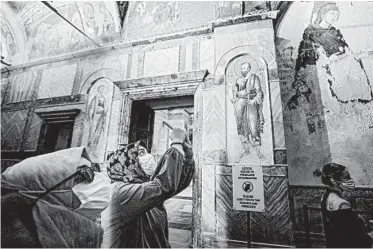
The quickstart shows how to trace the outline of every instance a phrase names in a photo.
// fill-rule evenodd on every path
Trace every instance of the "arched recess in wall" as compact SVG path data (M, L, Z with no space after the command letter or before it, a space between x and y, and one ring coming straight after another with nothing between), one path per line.
M273 125L271 105L271 96L269 82L277 80L276 67L276 63L274 55L265 49L251 46L240 46L226 52L219 60L215 69L215 82L219 85L224 84L225 92L227 136L226 140L227 144L227 157L228 163L232 163L255 162L263 164L273 164L274 160L273 155L274 142L273 131ZM235 96L235 92L241 88L248 87L252 84L251 94L249 98L250 103L239 96ZM252 75L247 84L242 84L244 75L249 63Z
M319 182L311 175L314 169L332 160L351 167L352 173L360 184L364 185L372 182L373 176L372 170L368 170L367 161L372 161L373 153L362 149L373 142L373 131L368 127L372 125L371 110L373 106L373 55L373 23L371 18L373 3L369 2L293 2L289 7L276 27L276 49L281 87L285 132L289 163L289 179L291 184L315 184Z
M82 133L81 146L86 146L91 158L92 162L102 163L105 159L106 152L115 150L117 146L117 133L119 114L120 116L121 105L120 90L112 81L117 78L113 75L113 70L102 69L95 72L89 76L82 86L81 91L82 94L86 94L86 106L84 114L82 118ZM110 71L112 77L107 77Z
M100 69L91 73L87 78L82 80L83 83L80 88L80 93L83 94L87 94L89 90L97 79L104 78L106 78L113 82L121 80L123 80L119 71L114 69L108 68L104 68Z

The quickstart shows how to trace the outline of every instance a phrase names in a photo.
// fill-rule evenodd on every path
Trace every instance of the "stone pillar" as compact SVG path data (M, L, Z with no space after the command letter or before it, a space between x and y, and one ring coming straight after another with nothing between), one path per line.
M290 216L286 154L282 116L282 107L275 55L274 33L271 20L264 20L236 25L219 27L215 29L215 53L217 64L215 68L213 85L203 90L203 102L202 161L201 165L202 177L202 234L204 246L227 247L246 246L250 237L252 246L270 246L274 244L284 246L293 246L292 228ZM245 62L250 62L253 73L258 76L263 94L261 109L264 119L263 129L260 134L261 140L260 145L249 142L250 138L238 134L237 123L235 111L237 107L232 97L232 90L237 80L241 75L241 64ZM263 166L264 182L265 212L261 213L255 212L250 213L250 226L247 222L247 212L233 210L232 168L238 165ZM247 118L243 123L248 124Z

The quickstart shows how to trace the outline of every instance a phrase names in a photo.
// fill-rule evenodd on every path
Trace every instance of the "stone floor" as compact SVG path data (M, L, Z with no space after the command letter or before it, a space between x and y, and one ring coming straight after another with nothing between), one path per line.
M178 195L170 199L165 202L165 206L167 210L168 215L169 229L169 237L172 248L187 248L191 246L192 242L192 187L192 183L186 190L182 192Z
M191 231L187 230L169 228L169 237L170 243L172 248L189 248L192 244Z

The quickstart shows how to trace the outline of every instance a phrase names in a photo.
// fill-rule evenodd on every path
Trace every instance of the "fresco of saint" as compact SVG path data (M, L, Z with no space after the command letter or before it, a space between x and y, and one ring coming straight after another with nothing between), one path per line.
M110 121L111 108L113 93L113 83L105 79L101 79L93 84L89 91L89 95L87 103L86 116L85 130L87 135L85 135L85 142L90 155L91 160L97 163L100 163L104 161L105 150L107 145L107 138L108 128Z
M263 133L264 119L262 110L263 106L263 100L264 96L259 77L251 71L251 64L248 62L243 62L240 66L241 72L232 89L233 98L232 102L234 105L237 128L238 135L239 135L242 143L249 143L253 145L261 145L261 138L260 134Z
M89 104L89 110L88 115L89 113L90 130L89 135L90 133L90 138L88 144L89 147L95 146L98 142L101 135L102 136L105 128L107 108L105 105L106 105L106 100L104 95L105 87L104 85L100 85L97 89L97 93L92 99Z
M339 20L340 12L338 6L334 3L327 3L319 8L315 21L306 28L303 35L303 39L300 44L299 49L299 53L296 65L296 72L310 65L316 65L316 63L320 63L330 77L328 79L332 96L336 98L340 102L345 103L358 100L362 102L368 102L372 100L372 92L365 73L358 60L349 48L340 30L334 27L335 23Z

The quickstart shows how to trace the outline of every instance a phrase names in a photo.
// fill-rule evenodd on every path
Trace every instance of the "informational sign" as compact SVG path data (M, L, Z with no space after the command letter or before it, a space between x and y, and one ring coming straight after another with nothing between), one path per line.
M233 185L233 209L238 210L256 212L265 212L264 199L263 174L262 170L262 166L254 166L236 165L232 165Z

